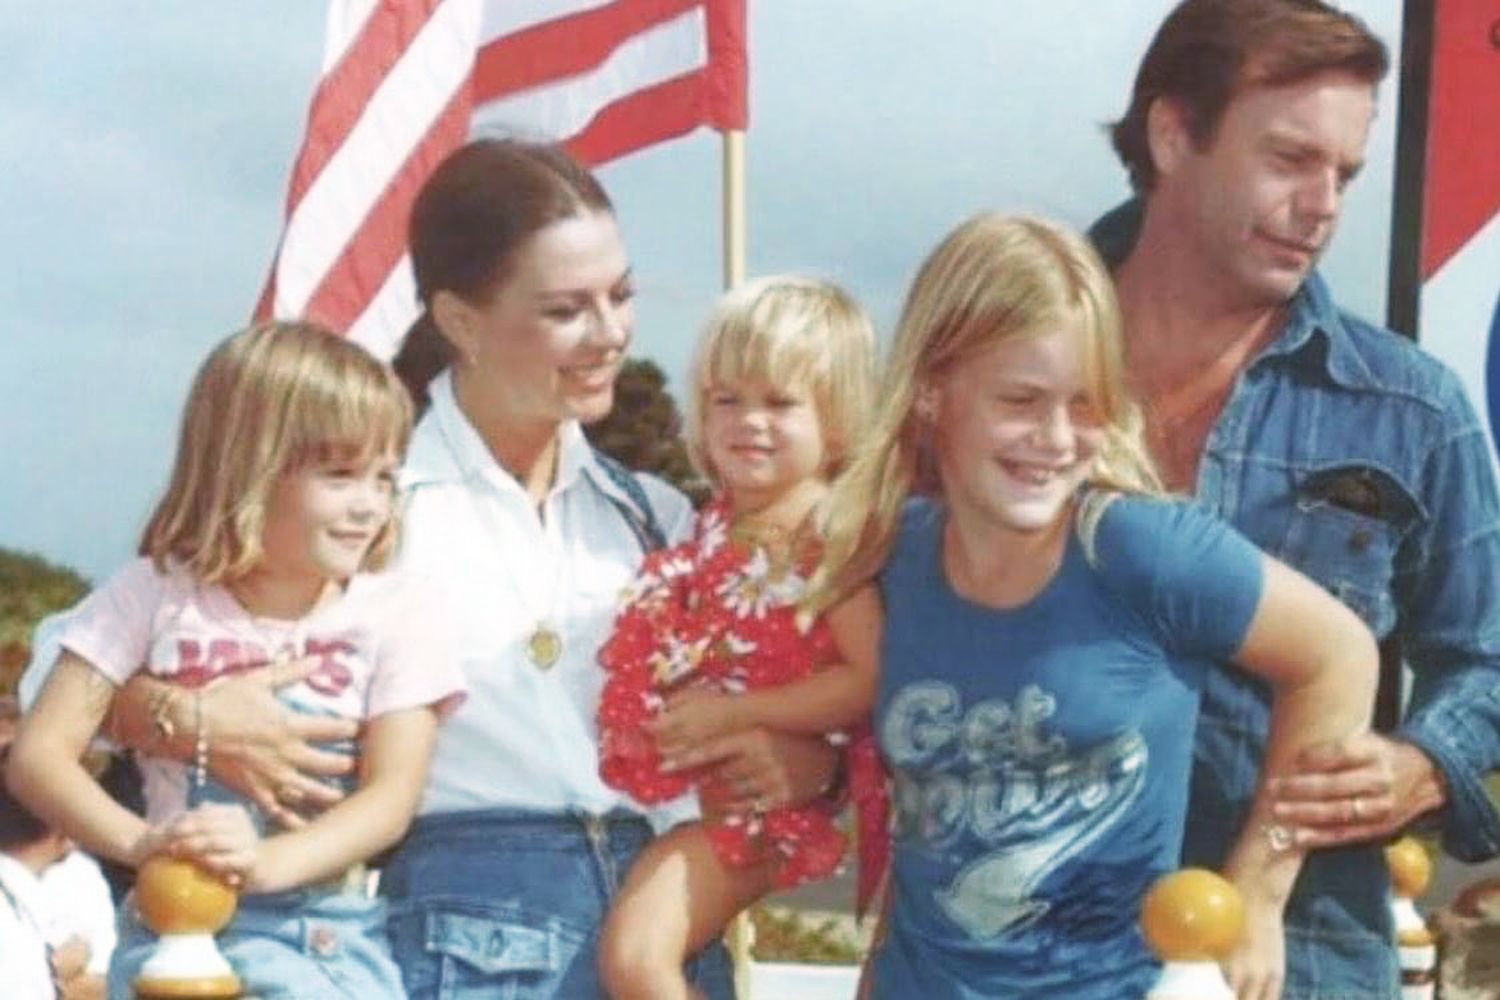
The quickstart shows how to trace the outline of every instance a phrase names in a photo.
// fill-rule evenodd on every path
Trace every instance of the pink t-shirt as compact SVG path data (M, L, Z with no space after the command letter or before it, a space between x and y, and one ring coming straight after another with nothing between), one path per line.
M445 619L420 585L399 572L356 575L343 594L299 620L254 617L221 586L200 583L180 569L159 573L149 559L141 558L125 566L86 599L60 638L61 646L87 661L114 683L123 684L139 669L193 688L218 677L265 665L280 656L320 656L319 667L305 679L277 693L300 711L364 720L395 710L431 705L445 716L463 700L465 685ZM149 820L162 821L186 807L188 767L178 762L152 756L141 759Z

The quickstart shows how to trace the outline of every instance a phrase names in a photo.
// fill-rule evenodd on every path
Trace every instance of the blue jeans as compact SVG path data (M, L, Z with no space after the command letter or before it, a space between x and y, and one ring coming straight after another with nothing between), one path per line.
M407 989L414 1000L526 1000L604 997L597 970L598 932L608 907L634 857L652 836L649 826L637 815L620 811L601 817L585 814L540 814L498 809L419 817L382 876L382 890L390 901L390 937ZM689 962L688 978L712 1000L732 1000L734 993L729 957L722 944L714 943Z
M263 1000L403 1000L405 994L385 937L385 901L353 893L301 890L270 895L242 897L232 922L215 937L219 948L240 978L245 996ZM119 941L108 970L107 995L112 998L132 998L131 984L158 939L141 921L131 898L118 912Z

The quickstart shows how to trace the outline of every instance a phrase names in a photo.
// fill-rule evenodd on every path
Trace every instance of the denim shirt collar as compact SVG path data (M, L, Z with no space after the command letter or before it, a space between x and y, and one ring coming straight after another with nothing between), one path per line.
M1294 366L1304 366L1325 376L1338 385L1349 388L1369 388L1378 383L1358 350L1326 284L1318 273L1311 272L1289 302L1286 320L1279 334L1251 363L1256 366L1279 358ZM1112 271L1132 252L1144 218L1145 204L1139 197L1133 197L1106 213L1089 228L1088 237Z

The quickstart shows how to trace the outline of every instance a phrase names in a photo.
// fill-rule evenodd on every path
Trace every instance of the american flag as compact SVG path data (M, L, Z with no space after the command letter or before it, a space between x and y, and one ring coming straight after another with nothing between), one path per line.
M331 0L322 70L289 186L284 232L256 314L313 319L354 338L381 357L392 357L418 309L405 245L408 213L421 184L442 158L472 135L503 135L564 142L584 162L598 164L707 124L720 130L743 129L746 122L744 0Z

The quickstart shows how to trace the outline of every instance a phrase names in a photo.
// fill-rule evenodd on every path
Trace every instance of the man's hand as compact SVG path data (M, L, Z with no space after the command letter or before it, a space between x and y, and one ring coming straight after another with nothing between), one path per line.
M211 773L223 783L249 797L270 819L289 829L306 824L298 810L328 807L343 798L342 790L317 778L349 774L356 764L353 757L316 748L312 743L355 738L359 725L352 720L295 712L276 697L275 690L302 680L319 666L319 657L306 657L227 677L211 685L202 695L204 719L209 735Z
M710 764L714 770L699 791L704 810L710 814L760 812L782 806L803 804L823 794L835 772L838 752L821 737L789 734L757 727L708 739L671 762L677 769Z
M1273 813L1278 822L1293 829L1299 847L1314 848L1355 843L1390 836L1424 813L1442 806L1447 801L1442 775L1423 751L1411 744L1372 733L1307 748L1298 757L1293 771L1272 781Z

